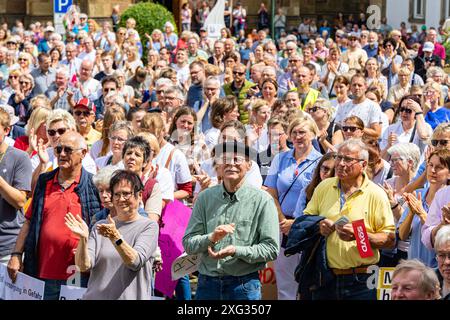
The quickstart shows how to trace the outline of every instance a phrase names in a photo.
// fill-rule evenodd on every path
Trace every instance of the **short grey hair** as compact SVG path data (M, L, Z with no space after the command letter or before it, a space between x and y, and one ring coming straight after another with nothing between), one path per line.
M393 273L392 280L394 280L396 276L404 272L415 271L419 271L420 275L418 286L423 294L427 294L431 293L434 295L434 299L440 299L440 284L435 271L431 268L427 266L422 262L416 259L412 259L410 260L401 260L399 264L395 268Z
M162 78L158 79L155 83L155 87L157 88L161 86L173 86L173 82L170 79L166 78Z
M61 66L57 68L55 73L58 74L63 74L67 80L68 78L69 80L69 71L66 66Z
M221 84L219 79L216 77L211 76L207 78L205 82L205 86L208 83L212 83L217 85L220 89Z
M368 161L369 159L369 154L368 149L365 143L360 139L354 138L352 138L345 141L338 145L339 146L337 148L339 152L342 148L346 148L352 151L358 151L360 159Z
M435 250L437 250L437 248L442 246L450 242L450 225L443 225L438 231L435 237L434 246Z
M177 86L173 86L173 85L171 86L165 90L165 94L170 93L175 93L176 97L180 100L184 101L185 98L183 92Z
M99 170L93 177L92 179L94 184L97 188L101 185L107 185L109 189L109 187L111 178L117 169L118 171L117 167L110 165L108 165Z
M122 130L123 130L127 131L128 139L130 139L133 135L133 128L129 121L120 120L115 122L114 122L110 128L109 127L109 132L111 133L115 131Z
M415 172L419 164L421 152L418 146L412 143L398 143L390 147L387 151L388 153L391 157L394 153L398 153L400 156L413 161L413 166L412 170Z

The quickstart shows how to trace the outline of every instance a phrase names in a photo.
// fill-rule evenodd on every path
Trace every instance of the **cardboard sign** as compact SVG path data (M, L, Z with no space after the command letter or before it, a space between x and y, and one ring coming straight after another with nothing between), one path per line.
M374 256L374 254L372 250L370 245L368 236L363 219L359 220L357 220L352 222L352 224L356 241L358 250L361 257L362 258L366 258Z
M391 268L385 267L387 268L380 268L379 271L378 275L377 296L377 300L391 300L392 281L393 273L395 269L396 268Z
M273 262L268 262L265 269L259 271L259 278L261 282L262 286L261 290L262 296L262 300L277 300L278 296L277 289L276 280Z
M7 300L43 300L44 294L45 283L42 281L29 276L21 272L18 273L15 284L13 283L9 277L6 266L0 262L0 299Z
M71 286L61 285L60 295L59 300L81 300L83 296L87 289L86 288Z
M172 280L175 281L186 275L196 271L198 270L200 259L199 255L189 255L185 252L180 256L173 262L171 267L172 269Z

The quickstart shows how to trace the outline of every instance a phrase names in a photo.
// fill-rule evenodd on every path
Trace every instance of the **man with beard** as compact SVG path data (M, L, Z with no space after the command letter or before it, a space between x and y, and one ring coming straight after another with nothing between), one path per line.
M189 65L189 69L191 80L191 85L189 88L187 95L187 105L192 108L196 101L202 100L204 92L203 85L206 77L205 74L205 68L204 63L198 61L194 61Z

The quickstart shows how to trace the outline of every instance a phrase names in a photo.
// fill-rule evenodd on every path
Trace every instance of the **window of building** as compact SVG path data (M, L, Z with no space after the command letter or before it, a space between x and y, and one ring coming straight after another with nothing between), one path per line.
M409 22L414 23L425 23L426 9L426 1L428 0L410 0L409 3Z

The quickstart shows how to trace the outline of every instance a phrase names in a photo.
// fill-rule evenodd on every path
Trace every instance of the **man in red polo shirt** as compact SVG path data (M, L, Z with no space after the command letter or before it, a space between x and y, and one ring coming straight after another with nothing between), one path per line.
M42 279L45 283L44 300L54 300L59 299L61 285L66 284L67 280L71 275L73 270L69 267L74 265L74 251L78 244L78 240L65 225L64 217L68 212L80 216L90 225L90 219L100 208L98 193L92 182L92 175L82 168L82 161L87 152L87 146L84 138L79 133L71 132L61 136L59 142L54 151L58 161L58 168L50 172L41 174L36 186L31 207L26 214L26 221L18 236L14 252L8 264L8 271L11 279L15 280L16 275L22 264L21 257L25 251L24 272L32 276ZM81 285L86 286L86 279L82 277Z

